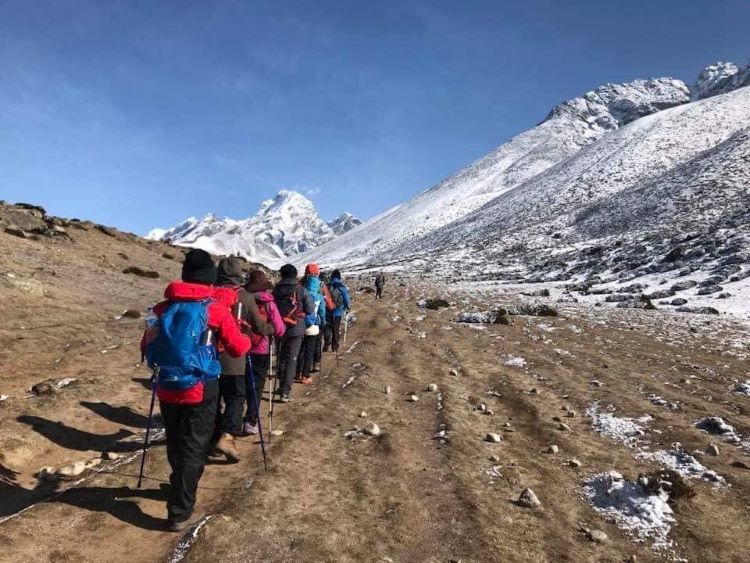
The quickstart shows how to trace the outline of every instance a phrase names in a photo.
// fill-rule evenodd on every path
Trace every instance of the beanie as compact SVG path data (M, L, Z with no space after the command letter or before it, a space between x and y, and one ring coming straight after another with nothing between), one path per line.
M217 284L222 285L241 285L243 280L242 260L234 256L230 256L222 259L219 263L217 277Z
M256 293L272 289L273 285L262 270L254 270L249 273L245 289L252 293Z
M340 270L336 269L332 271L331 275L331 279L332 279L336 278L341 279L341 274Z
M201 249L191 249L185 256L182 268L182 281L207 285L211 285L216 282L217 270L212 258L207 252Z
M297 278L298 274L296 267L291 264L286 264L280 268L279 272L282 278Z
M317 276L321 273L320 272L319 266L315 263L311 263L306 266L305 273L305 275L313 275Z

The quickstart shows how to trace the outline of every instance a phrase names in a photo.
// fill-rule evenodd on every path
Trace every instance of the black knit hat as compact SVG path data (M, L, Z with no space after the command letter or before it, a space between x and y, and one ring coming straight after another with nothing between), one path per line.
M216 282L217 274L217 269L211 257L206 251L199 249L191 249L185 256L182 268L182 281L207 285L211 285Z
M286 264L280 268L279 272L282 278L297 278L298 272L295 266L291 264Z
M273 288L273 284L268 279L262 270L254 270L249 273L245 287L246 290L252 293L257 293L269 290Z
M336 269L332 271L331 275L331 279L336 278L341 279L341 273L339 269Z

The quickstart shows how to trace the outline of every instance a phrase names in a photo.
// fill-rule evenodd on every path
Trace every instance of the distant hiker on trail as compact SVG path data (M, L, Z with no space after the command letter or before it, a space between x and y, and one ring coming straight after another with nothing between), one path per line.
M384 286L386 282L386 278L385 274L381 271L376 275L375 280L375 295L377 299L382 299L382 295Z
M224 411L217 409L217 432L218 440L215 446L216 451L225 455L229 461L240 461L240 455L236 447L235 438L243 434L243 414L246 397L253 403L252 391L248 396L246 390L246 357L234 358L220 348L222 369L220 381L220 399L224 404ZM244 277L241 260L236 257L229 257L221 260L218 267L218 275L215 292L215 299L228 307L242 327L242 331L250 336L253 343L252 353L259 342L275 332L274 327L267 317L260 313L255 299L250 292L243 288Z
M315 315L315 304L306 289L297 282L298 271L292 264L285 264L280 270L281 280L273 289L274 300L286 325L286 331L280 342L278 356L278 364L279 390L280 400L285 403L292 400L291 392L296 372L298 358L305 334L307 320Z
M326 318L326 304L319 275L319 269L317 264L311 263L306 268L302 283L313 301L315 314L305 318L305 335L298 360L296 381L306 385L311 384L313 380L310 376L315 366L320 364L321 358L321 346L322 332L325 328Z
M209 254L202 250L194 249L186 254L182 269L182 281L171 282L165 292L166 300L155 306L156 323L148 328L144 336L142 348L150 366L154 369L155 382L166 433L168 460L172 470L167 506L169 528L173 531L183 530L196 519L193 515L197 486L203 472L207 455L215 428L221 368L217 346L222 346L226 353L236 358L243 357L251 348L251 338L242 334L229 308L214 299L214 285L217 275L217 269Z
M334 270L331 274L331 279L329 284L329 288L335 307L332 314L332 319L331 344L333 352L337 352L339 348L340 332L343 317L347 314L350 308L350 298L348 290L341 280L341 274L339 270Z
M254 270L249 273L245 289L252 294L262 317L266 318L274 327L273 337L279 339L284 336L286 328L270 290L274 287L262 270ZM257 403L259 403L268 375L271 349L271 344L269 336L264 336L258 344L250 352L251 372L248 377L255 377L255 388L259 395ZM255 435L259 430L258 426L259 416L256 401L252 401L252 383L247 379L246 384L247 409L244 421L243 430L244 434Z

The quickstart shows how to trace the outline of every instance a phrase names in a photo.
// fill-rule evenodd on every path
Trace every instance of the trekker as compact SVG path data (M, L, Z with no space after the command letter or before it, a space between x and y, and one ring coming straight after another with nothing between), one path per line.
M216 344L222 346L226 353L234 357L243 357L251 348L251 339L240 332L236 321L227 307L214 299L214 285L217 275L216 266L208 253L195 248L186 254L182 269L182 281L172 281L165 290L166 300L156 305L153 310L158 320L156 326L147 328L141 349L155 371L156 389L166 433L167 455L171 470L167 509L169 530L181 531L197 519L193 514L198 483L202 475L215 426L221 368Z
M332 311L332 324L331 343L333 352L337 352L339 348L340 331L342 319L348 312L350 308L350 298L348 290L341 280L341 274L339 270L334 270L331 274L331 280L329 286L330 292L336 308Z
M258 423L259 415L258 408L269 370L271 347L270 336L263 336L262 340L251 350L250 357L251 372L247 374L246 385L247 408L243 426L243 433L254 436L259 430ZM245 289L252 294L262 317L264 316L273 326L274 330L272 337L279 339L284 336L286 328L270 290L274 287L262 270L254 270L249 273ZM249 377L254 377L258 397L254 401L252 394L253 387Z
M376 275L375 280L375 295L377 299L382 299L383 295L383 290L386 280L385 274L381 271Z
M330 282L330 275L326 272L321 272L320 276L321 283L326 305L326 321L323 333L323 352L327 352L330 351L331 347L333 324L333 313L336 308L332 298L329 286Z
M292 400L291 392L296 370L298 357L305 333L306 324L315 312L314 303L307 291L297 282L298 271L292 264L286 264L280 269L281 281L274 287L273 292L274 299L286 326L286 331L280 342L278 356L279 395L282 402L286 403Z
M222 375L219 382L220 392L217 411L217 431L218 439L214 449L231 461L240 461L240 455L236 447L235 438L243 435L243 414L246 396L246 357L234 358L223 350L221 354ZM261 316L254 297L242 287L244 280L241 260L236 257L228 257L221 260L218 267L218 274L215 293L215 299L228 306L246 334L250 332L262 338L275 333L273 324ZM222 399L224 404L223 414L220 405ZM236 317L239 308L241 315Z
M308 386L312 382L311 374L314 370L315 366L320 364L321 356L321 331L325 329L326 306L319 276L319 268L315 262L307 265L304 278L302 284L314 302L314 318L306 319L306 326L304 339L298 359L297 370L297 381Z

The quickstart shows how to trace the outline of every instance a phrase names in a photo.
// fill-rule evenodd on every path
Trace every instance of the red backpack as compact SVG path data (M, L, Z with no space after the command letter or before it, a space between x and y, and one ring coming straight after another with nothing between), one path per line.
M262 342L265 337L253 330L252 326L243 320L237 318L238 307L239 303L239 294L240 286L224 287L215 288L215 299L225 305L229 307L238 324L241 331L251 339L251 351L256 348ZM268 317L268 312L265 308L258 307L262 321L267 321ZM223 347L220 343L217 348L220 353L225 352Z

